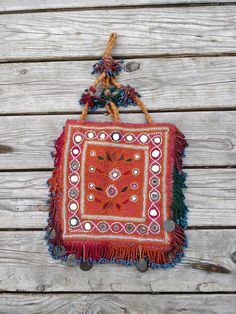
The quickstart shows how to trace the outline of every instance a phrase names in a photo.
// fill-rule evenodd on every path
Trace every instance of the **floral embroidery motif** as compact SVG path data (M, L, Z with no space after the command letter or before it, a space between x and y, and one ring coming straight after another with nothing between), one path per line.
M115 197L118 193L118 191L115 185L110 185L106 188L106 192L107 196L112 198Z
M112 169L109 173L109 175L110 179L114 181L118 180L121 176L121 171L118 169Z
M137 146L134 150L130 150L121 144L116 144L119 146L109 146L106 141L104 145L96 141L88 141L87 144L86 156L90 156L93 158L86 158L85 167L88 168L90 173L88 183L85 172L85 178L86 184L90 190L94 189L95 191L92 198L89 193L88 199L89 203L85 202L85 213L96 213L96 215L107 215L111 216L115 215L132 217L133 216L140 216L142 211L144 198L142 196L143 192L141 188L144 184L144 171L138 170L144 167L144 150L139 151ZM140 185L140 198L138 198L137 194L133 194L132 190L138 190L139 184L133 181L136 176L142 182ZM121 138L121 134L118 132L112 132L110 137L112 141L116 141ZM94 207L91 206L91 201L95 202ZM101 182L100 178L104 178ZM132 205L132 209L130 209L131 203Z

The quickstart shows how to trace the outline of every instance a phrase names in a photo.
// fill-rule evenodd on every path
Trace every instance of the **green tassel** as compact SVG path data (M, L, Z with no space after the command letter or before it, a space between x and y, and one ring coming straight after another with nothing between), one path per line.
M187 187L186 186L185 184L186 176L184 173L180 173L175 165L173 169L172 186L172 203L171 207L172 213L172 218L175 222L176 223L185 229L186 229L187 225L187 212L189 211L187 207L184 202L185 197L184 196L182 189Z

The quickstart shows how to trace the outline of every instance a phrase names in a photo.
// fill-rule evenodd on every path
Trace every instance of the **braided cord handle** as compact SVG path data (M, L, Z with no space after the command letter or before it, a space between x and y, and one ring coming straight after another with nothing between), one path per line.
M99 62L94 65L94 69L92 73L100 72L100 74L89 88L81 97L80 103L84 106L81 114L79 120L81 121L85 121L87 117L88 112L90 108L105 107L107 111L112 117L113 121L120 121L120 117L118 108L114 101L112 101L112 94L109 88L110 84L114 88L122 92L124 99L131 97L133 102L137 104L144 114L146 118L147 122L152 123L153 121L144 104L138 96L140 96L135 90L135 89L129 86L128 87L121 84L116 81L115 76L118 75L122 68L121 69L120 63L114 60L113 59L110 54L113 46L115 43L118 35L114 32L112 32L109 37L108 43L103 56ZM104 91L103 92L104 98L100 98L95 95L97 86L100 82L103 87Z

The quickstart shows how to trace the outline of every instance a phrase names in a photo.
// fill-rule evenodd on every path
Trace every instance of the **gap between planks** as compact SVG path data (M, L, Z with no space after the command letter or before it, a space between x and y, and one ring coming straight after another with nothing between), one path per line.
M208 231L215 230L234 230L236 229L236 225L234 226L222 226L218 225L213 226L209 225L210 226L191 226L186 228L185 230L200 230L198 231L204 230ZM0 232L20 232L24 231L28 232L45 231L45 228L8 228L1 228L0 226ZM46 226L46 221L45 224Z
M20 172L22 173L33 172L31 171L36 172L46 171L50 172L55 168L51 167L53 168L18 168L4 169L0 169L0 173L5 173ZM193 165L194 166L183 166L182 168L183 170L192 169L206 170L209 169L235 169L236 167L236 165L214 165L216 166L212 165L197 166Z
M196 57L200 58L215 57L236 57L236 52L217 52L203 53L188 53L180 54L176 53L172 54L164 53L155 54L135 55L120 55L112 54L113 59L141 59L139 58L146 59L160 59L164 58L169 59L192 58ZM53 57L26 57L24 58L18 57L7 60L0 58L0 65L3 64L26 63L53 62L57 62L80 61L98 61L99 57L90 55L92 56L70 57L57 56Z
M214 112L221 111L219 112L226 111L236 111L236 104L235 107L229 107L219 108L215 107L201 108L197 108L175 109L170 109L148 110L149 113L177 113L204 112ZM77 111L73 111L64 111L38 112L16 113L0 113L0 117L4 117L33 116L45 116L66 115L80 115L82 111L81 110ZM142 115L143 113L138 111L132 110L122 110L123 109L119 110L120 115L121 114L140 114ZM107 116L106 111L97 111L92 113L93 115L99 115L104 114L102 115ZM88 113L88 117L91 114L91 113Z
M20 291L22 290L15 291L1 290L0 293L0 297L4 294L23 295L30 295L28 294L37 295L62 295L81 294L90 295L94 294L99 295L99 294L104 295L104 294L115 295L113 294L120 295L148 295L146 296L153 295L173 295L171 296L178 295L194 295L198 296L203 295L236 295L236 291L202 291L198 292L192 291L178 291L162 292L164 291L157 292L139 291L135 292L129 291L126 292L122 291L112 292L114 291L81 291L77 292L72 290L70 291L42 291L44 292L36 291Z
M215 0L211 1L203 1L189 2L183 0L182 2L176 3L171 3L145 4L138 4L130 5L132 4L124 5L115 5L84 7L78 7L80 6L70 8L66 7L56 8L50 8L26 9L10 10L0 11L0 15L15 14L39 13L50 12L60 12L87 11L114 10L131 9L156 8L170 8L187 7L191 6L191 7L214 6L220 6L235 5L236 3L235 1L219 1Z

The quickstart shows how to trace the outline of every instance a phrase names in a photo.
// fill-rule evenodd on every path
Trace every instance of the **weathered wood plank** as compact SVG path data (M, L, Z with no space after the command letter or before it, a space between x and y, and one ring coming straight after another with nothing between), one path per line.
M134 62L140 65L140 69L133 72L123 72L120 76L119 81L124 84L129 84L137 89L141 94L144 102L149 110L171 110L211 108L235 108L236 88L236 57L215 57L196 58L177 58L137 59L125 60L125 67ZM85 88L88 88L96 77L91 75L92 66L96 61L76 61L72 62L15 63L5 64L0 64L1 81L0 86L0 100L1 104L0 113L28 113L67 112L81 111L81 107L77 104ZM139 107L131 107L127 109L137 110Z
M2 15L0 27L0 61L29 59L68 58L100 57L104 52L111 29L118 33L118 42L113 51L113 55L131 56L177 54L236 53L236 47L235 35L236 31L236 6L214 6L166 8L157 8L97 10L58 12L52 12ZM132 31L128 30L132 24Z
M56 9L65 9L96 8L102 7L104 8L108 7L127 6L150 5L171 4L186 3L184 4L199 3L217 3L228 2L232 3L232 0L140 0L136 1L130 0L127 1L123 0L110 1L108 2L105 0L98 0L100 1L92 0L88 1L84 0L77 1L77 0L66 1L62 0L20 0L22 1L14 0L1 0L0 5L0 12L6 12L26 10L33 10Z
M236 226L236 211L235 207L236 197L236 169L187 169L188 175L187 182L188 188L184 190L186 198L186 203L189 208L189 226L193 227L200 226ZM51 171L39 171L37 172L6 172L0 173L0 214L1 228L44 228L48 217L48 205L46 204L49 192L45 181L51 176Z
M81 294L77 293L71 294L62 294L58 295L49 293L45 294L18 294L4 293L0 295L0 313L9 314L15 313L20 314L33 314L37 313L46 314L54 314L75 313L80 314L85 313L122 314L120 313L135 314L154 314L164 314L180 313L184 314L188 313L209 314L235 314L236 300L235 295L220 294L210 295L177 295L173 294L169 295L140 295L131 294L127 295L121 294Z
M189 230L187 234L189 241L189 247L186 251L186 257L182 264L173 269L163 270L150 270L144 274L138 273L135 267L115 265L97 265L89 272L84 272L77 268L68 267L60 262L52 259L49 255L45 241L43 239L45 232L37 231L0 232L0 253L2 258L0 260L0 289L10 291L36 291L40 292L47 291L85 291L90 292L101 291L106 292L110 291L115 292L119 291L126 292L179 292L236 291L236 264L231 261L231 255L236 249L235 245L236 241L236 230ZM231 270L231 274L213 273L208 273L193 269L188 264L197 259L201 259L208 262L220 263L223 266Z
M236 111L230 111L222 112L194 112L160 113L152 114L155 121L162 122L169 122L174 123L184 132L189 143L189 147L186 150L186 157L184 161L184 165L189 166L229 166L235 164L236 151L235 147ZM0 169L43 169L53 167L53 160L49 152L53 150L53 140L59 136L66 119L77 119L78 115L69 116L67 115L56 115L54 116L16 116L0 117L0 132L1 136L0 157ZM121 114L121 120L125 122L144 122L144 114ZM89 120L98 121L109 121L109 118L101 114L89 116Z

